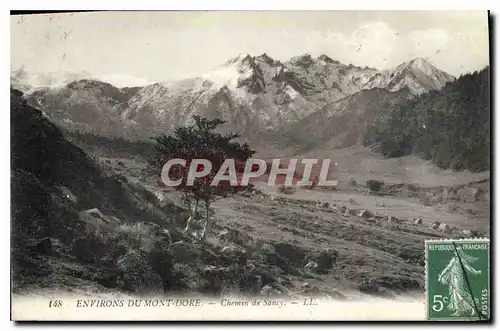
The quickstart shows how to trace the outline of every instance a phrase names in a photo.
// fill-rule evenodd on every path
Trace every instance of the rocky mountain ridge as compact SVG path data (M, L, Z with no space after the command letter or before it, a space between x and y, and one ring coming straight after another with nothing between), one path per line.
M336 102L356 103L357 94L364 91L380 90L413 96L432 90L441 88L454 77L436 68L425 59L419 58L406 62L394 68L380 71L373 68L342 64L325 55L314 58L308 54L293 57L284 63L264 54L257 56L242 54L229 60L221 66L197 77L171 82L162 82L140 87L116 88L110 84L90 79L78 80L62 86L39 89L31 93L29 97L31 104L45 111L54 122L70 130L80 130L108 136L144 137L171 130L180 125L188 124L193 115L222 118L228 123L221 129L234 131L251 140L266 140L269 134L276 134L289 129L306 118L324 112L325 108L335 108ZM361 112L357 106L344 107L343 112Z

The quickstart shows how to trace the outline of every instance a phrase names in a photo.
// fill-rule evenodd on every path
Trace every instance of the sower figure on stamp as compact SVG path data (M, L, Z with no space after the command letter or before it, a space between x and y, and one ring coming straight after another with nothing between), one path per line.
M443 271L439 274L438 279L440 283L449 285L449 302L447 308L452 311L455 311L450 315L455 316L460 316L469 311L471 316L476 315L474 299L467 288L464 271L464 269L474 275L480 275L482 270L476 270L470 265L478 259L478 258L470 256L462 252L460 253L460 260L456 251L448 264Z

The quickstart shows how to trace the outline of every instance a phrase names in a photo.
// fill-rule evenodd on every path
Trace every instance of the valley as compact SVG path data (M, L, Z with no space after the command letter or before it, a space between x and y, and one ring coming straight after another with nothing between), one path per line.
M209 240L209 245L217 250L230 245L236 245L247 253L252 252L247 261L258 269L267 265L265 254L277 253L284 259L275 271L279 281L270 284L262 294L293 296L307 293L340 300L355 300L374 296L394 299L403 296L423 296L423 254L424 240L438 238L456 238L472 236L489 236L489 206L486 197L489 193L489 173L474 174L461 172L446 175L446 171L434 169L430 164L419 164L420 171L433 171L441 181L428 182L410 179L413 174L406 170L411 161L417 166L415 160L403 160L400 166L385 167L389 161L370 156L358 148L356 155L351 147L347 162L370 163L374 169L385 169L384 173L368 174L351 167L349 174L340 166L338 174L340 182L339 189L332 191L317 189L298 189L292 194L279 193L275 188L257 185L254 190L221 200L213 204L214 234ZM144 176L146 165L135 160L100 158L101 163L135 183L141 183L150 191L165 201L181 204L179 194L171 190L166 190L152 179ZM457 196L450 196L449 201L428 205L423 204L418 196L438 187L456 188L479 188L483 194L468 201ZM362 179L366 178L389 179L388 185L407 184L422 185L413 191L414 196L406 196L401 192L384 195L369 194ZM328 251L333 255L330 269L323 271L316 264L313 255ZM355 186L348 184L347 176L360 180ZM397 181L398 175L406 171L406 181ZM479 212L467 215L466 208L474 208Z

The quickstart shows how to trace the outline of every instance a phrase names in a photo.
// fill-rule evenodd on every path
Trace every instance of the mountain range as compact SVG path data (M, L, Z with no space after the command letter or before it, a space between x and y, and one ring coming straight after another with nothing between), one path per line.
M439 90L455 77L435 67L423 58L417 58L390 69L384 70L343 64L325 55L314 58L309 54L293 57L284 63L264 54L257 56L241 54L218 67L197 77L171 82L161 82L139 87L134 86L122 88L91 78L87 73L63 75L59 77L60 84L54 83L54 75L45 80L37 78L38 89L29 84L35 79L23 70L11 74L11 85L26 92L30 104L40 109L58 125L71 131L82 131L107 136L118 136L132 138L147 137L167 132L178 126L190 123L193 114L210 118L217 117L227 121L220 129L234 131L258 145L265 145L269 143L299 145L315 144L337 137L337 146L343 146L358 143L362 137L364 127L386 104L410 98L432 90Z

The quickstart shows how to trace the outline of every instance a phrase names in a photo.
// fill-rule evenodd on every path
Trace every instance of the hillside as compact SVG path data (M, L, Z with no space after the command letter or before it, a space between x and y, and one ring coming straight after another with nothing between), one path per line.
M87 79L73 81L65 85L52 88L39 89L30 94L28 98L30 104L38 108L43 109L58 126L73 131L82 131L99 134L104 132L108 135L114 136L123 134L123 124L121 120L121 114L128 101L135 89L119 89L110 84L95 80Z
M78 131L62 130L63 133L68 140L88 153L99 156L104 157L136 158L142 160L146 160L152 156L153 156L155 151L153 143L153 139L145 139L129 140L118 136L116 137L111 137L103 136L92 133Z
M15 292L41 286L42 280L46 286L63 286L57 279L64 279L68 282L75 277L83 281L93 280L96 284L105 283L107 278L117 274L116 258L121 254L135 252L144 245L144 239L154 244L154 237L141 239L140 234L148 229L168 227L174 239L176 232L171 226L175 209L173 205L159 203L154 194L137 185L130 183L122 176L118 176L102 167L99 163L63 137L59 129L45 118L42 112L27 105L20 91L11 90L11 139L12 143L11 166L11 212L13 287ZM51 280L58 284L50 284Z
M412 97L409 88L404 88L395 92L391 92L385 89L379 88L372 88L374 89L363 90L326 106L301 120L282 130L277 132L276 140L286 147L294 146L299 153L313 149L320 148L326 144L331 147L340 148L361 144L366 133L366 129L376 116L383 115L390 106ZM304 132L308 133L306 136Z
M364 142L366 146L373 146L375 150L388 157L399 157L413 153L427 160L431 160L437 165L443 168L450 168L455 170L468 169L472 171L488 170L490 166L490 142L491 138L490 127L490 72L488 67L481 71L463 75L455 81L447 84L442 90L434 90L407 101L398 105L394 105L387 110L387 114L381 114L377 116L369 127Z

